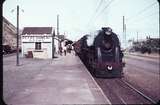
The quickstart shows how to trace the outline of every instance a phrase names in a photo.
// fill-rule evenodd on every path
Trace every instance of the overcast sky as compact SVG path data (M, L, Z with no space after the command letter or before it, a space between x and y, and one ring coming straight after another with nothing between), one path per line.
M122 28L123 24L122 17L125 16L125 21L127 29L127 40L132 38L136 39L137 37L137 31L138 33L138 39L142 39L146 37L146 35L150 35L152 37L159 37L159 6L157 0L6 0L3 5L3 16L7 18L10 22L16 26L16 5L18 4L20 7L20 28L23 29L23 27L29 27L29 26L33 27L37 26L40 27L49 26L56 27L56 20L57 14L59 14L60 32L62 34L65 32L68 38L75 40L79 39L82 36L87 33L93 32L95 30L99 30L103 26L110 26L119 36L122 40ZM11 12L12 9L15 9L15 11ZM24 12L21 11L23 8Z

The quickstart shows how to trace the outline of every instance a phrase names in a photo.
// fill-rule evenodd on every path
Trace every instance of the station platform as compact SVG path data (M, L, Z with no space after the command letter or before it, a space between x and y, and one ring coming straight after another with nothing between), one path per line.
M4 100L7 105L44 105L65 104L99 104L97 105L104 104L111 104L107 97L106 97L101 89L97 84L91 75L85 67L78 57L73 54L68 54L65 56L57 56L57 58L51 59L41 59L21 58L20 61L20 66L16 66L15 63L16 56L12 56L3 59L4 66L3 75L4 76L3 83L3 88Z

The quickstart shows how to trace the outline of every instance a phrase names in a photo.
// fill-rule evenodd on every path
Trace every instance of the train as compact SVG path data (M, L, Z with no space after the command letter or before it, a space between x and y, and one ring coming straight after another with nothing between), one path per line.
M89 34L85 35L79 39L79 40L74 43L73 44L74 49L76 54L77 55L79 56L81 60L88 69L90 72L94 77L107 78L121 78L124 76L123 69L124 65L125 67L125 62L123 62L123 52L120 45L119 39L115 33L114 33L110 27L102 27L101 30L99 30L97 34L92 41L92 44L89 45L88 42L90 36L94 36Z

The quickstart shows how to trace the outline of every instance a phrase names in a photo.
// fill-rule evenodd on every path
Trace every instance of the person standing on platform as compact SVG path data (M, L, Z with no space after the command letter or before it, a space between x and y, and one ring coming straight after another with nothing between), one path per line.
M62 49L63 51L62 47L59 47L59 52L62 57Z
M65 45L64 47L64 53L65 57L67 53L67 49Z

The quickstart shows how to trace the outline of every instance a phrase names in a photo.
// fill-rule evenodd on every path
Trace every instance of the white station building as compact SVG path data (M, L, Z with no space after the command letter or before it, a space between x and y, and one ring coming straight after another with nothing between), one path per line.
M33 58L42 58L46 59L49 58L53 58L53 53L55 53L56 49L55 51L56 45L59 42L56 40L54 40L55 33L55 29L52 27L25 27L23 30L21 37L22 54L22 57L24 57L29 53L27 52L32 52L33 56Z

